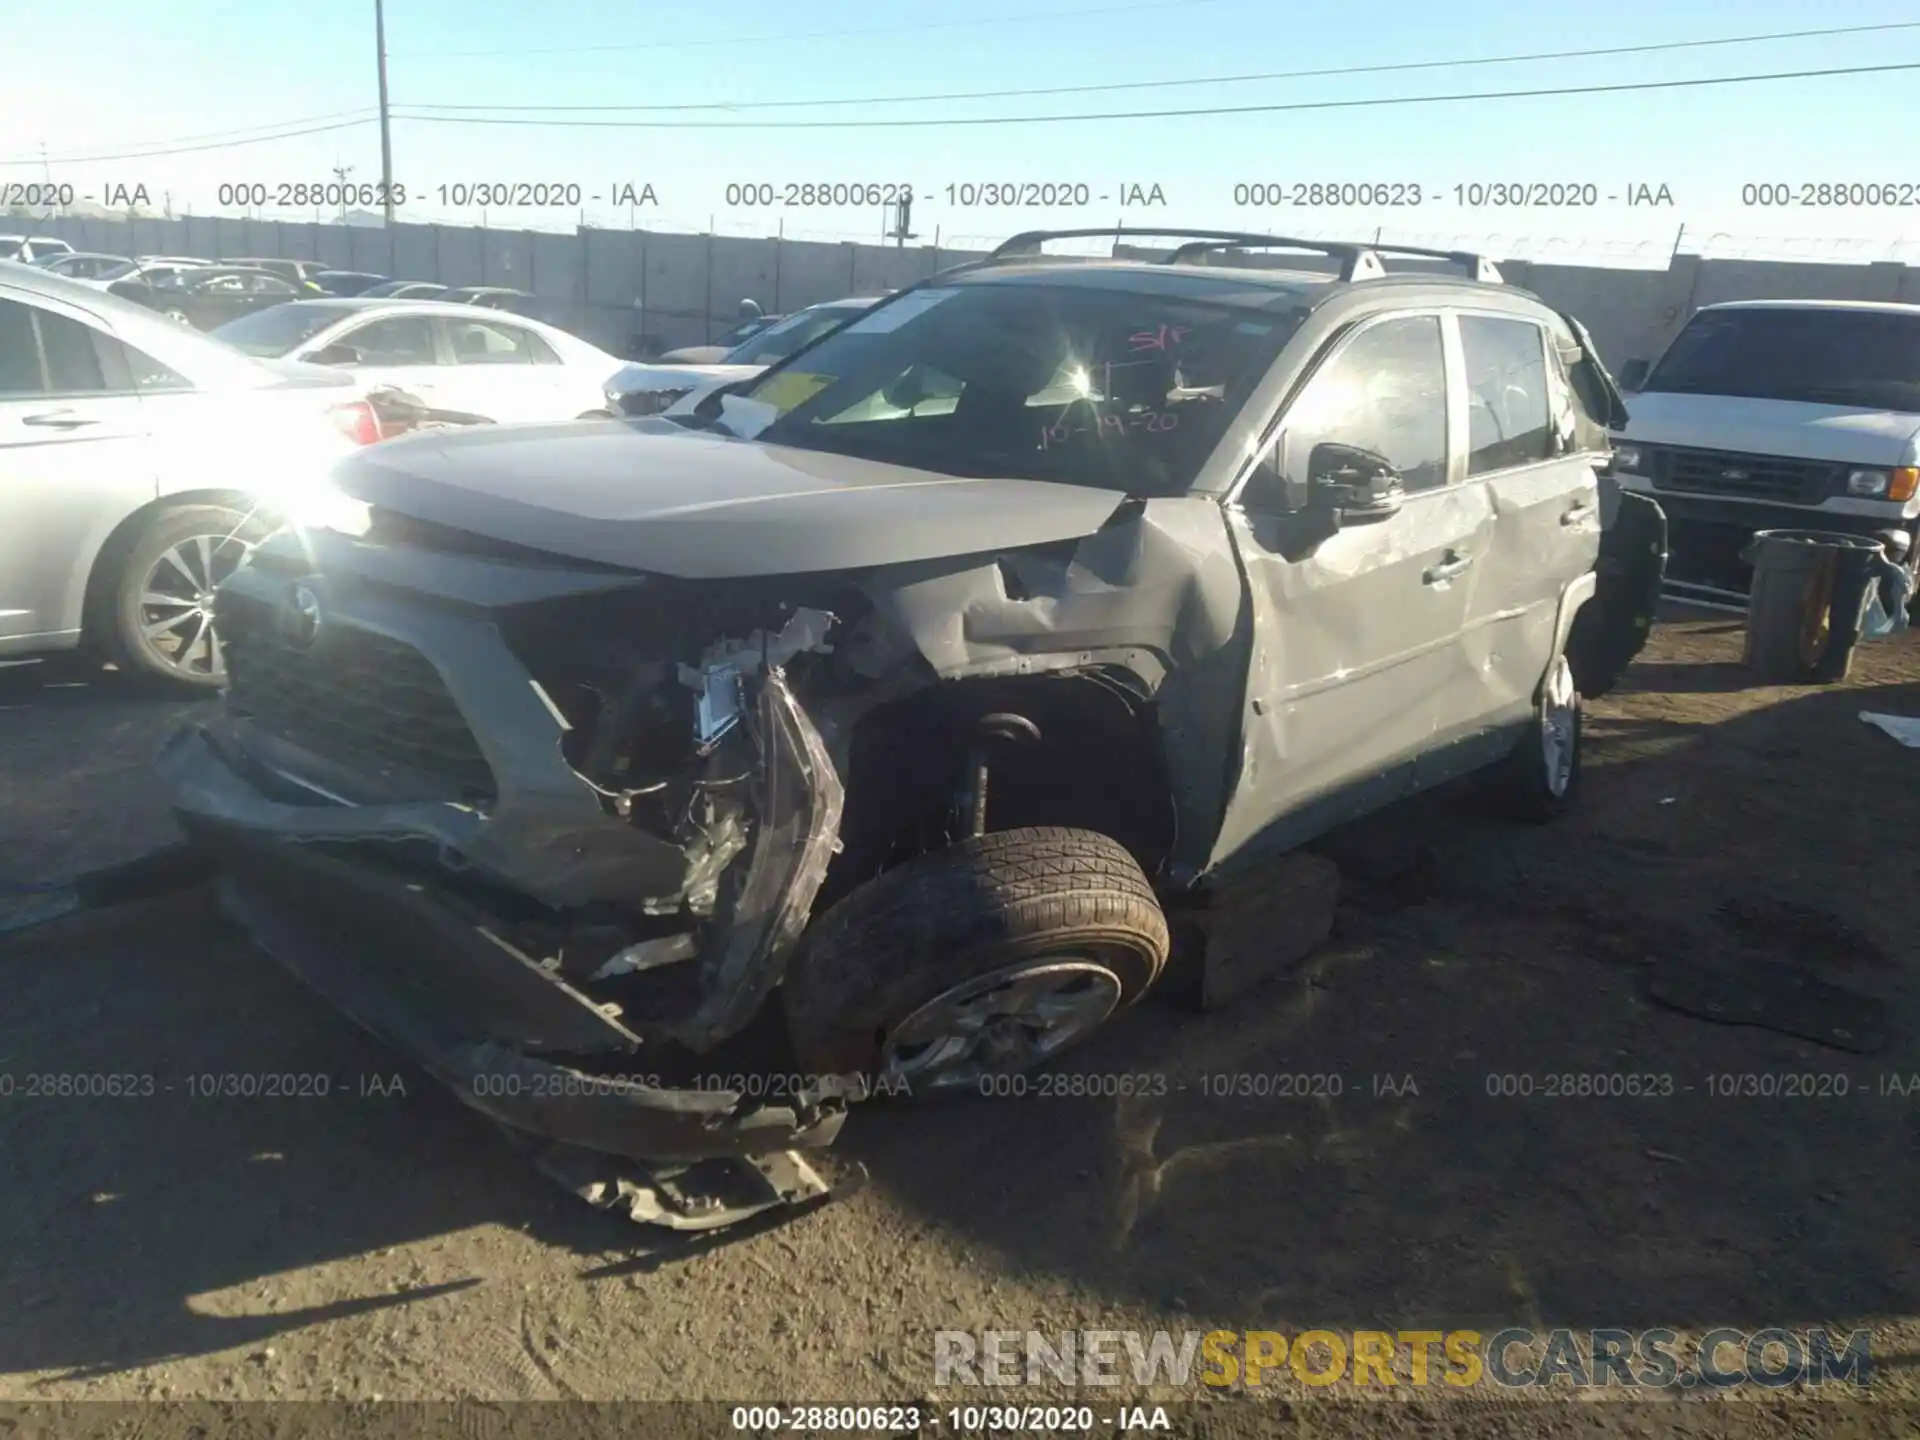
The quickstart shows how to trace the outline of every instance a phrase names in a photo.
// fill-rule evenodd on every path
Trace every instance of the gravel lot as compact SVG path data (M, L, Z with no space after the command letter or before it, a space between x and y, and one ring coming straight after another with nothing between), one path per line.
M1856 719L1861 708L1920 714L1920 638L1866 647L1844 688L1746 688L1737 620L1716 617L1664 624L1624 690L1590 710L1583 808L1551 830L1512 829L1453 799L1405 806L1334 846L1346 877L1336 939L1297 972L1214 1017L1150 1002L1070 1067L1090 1075L1165 1074L1164 1096L987 1100L856 1113L835 1155L865 1164L871 1183L820 1211L714 1243L687 1245L592 1212L525 1168L486 1124L256 955L197 894L81 921L1 948L0 1073L16 1083L0 1106L0 1399L881 1399L930 1396L935 1329L1668 1328L1873 1326L1877 1402L1920 1400L1920 1255L1911 1228L1920 1161L1920 1096L1882 1094L1883 1077L1920 1075L1913 937L1920 929L1910 838L1920 817L1920 757ZM0 876L34 880L140 853L171 831L146 759L191 706L147 699L68 665L0 670ZM1892 1040L1873 1057L1672 1013L1643 995L1648 962L1785 955L1884 1002ZM1505 1099L1488 1093L1489 1075L1671 1074L1670 1098ZM1720 1098L1707 1092L1709 1073L1845 1073L1846 1098ZM324 1073L327 1098L199 1098L194 1075ZM55 1073L154 1076L146 1098L24 1098L24 1076ZM1338 1098L1216 1097L1206 1076L1340 1075ZM1362 1410L1352 1433L1423 1433L1432 1405ZM1743 1414L1802 1434L1816 1411L1770 1396ZM1285 1385L1299 1418L1329 1394Z

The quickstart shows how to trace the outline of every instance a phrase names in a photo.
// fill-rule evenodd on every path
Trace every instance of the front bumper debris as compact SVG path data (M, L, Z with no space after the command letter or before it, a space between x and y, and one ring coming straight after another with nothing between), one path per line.
M755 789L755 823L736 865L740 875L706 929L699 1004L677 1021L655 1022L646 1037L623 1020L620 1005L601 1002L506 937L509 930L420 863L395 863L408 844L422 840L419 805L318 805L278 796L219 722L177 733L158 761L179 821L198 852L219 867L221 905L263 949L359 1024L405 1051L469 1107L489 1117L530 1148L542 1169L590 1202L647 1223L702 1230L825 1196L828 1182L796 1152L831 1145L850 1105L868 1095L864 1077L814 1077L770 1098L746 1093L743 1083L675 1087L648 1038L699 1053L701 1040L736 1032L770 991L829 859L840 813L840 784L822 744L776 670L754 689L752 717L764 764ZM608 816L605 833L620 839L635 832ZM591 845L598 827L587 822L575 834Z

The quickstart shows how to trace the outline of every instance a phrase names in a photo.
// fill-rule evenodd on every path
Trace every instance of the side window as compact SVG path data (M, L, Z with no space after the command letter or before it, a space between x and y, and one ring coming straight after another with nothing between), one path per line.
M533 364L530 333L514 326L463 320L449 322L453 350L458 364Z
M531 332L524 332L526 344L533 363L544 365L559 365L563 363L558 353L540 336Z
M347 333L339 342L352 347L359 355L362 364L373 366L400 366L433 365L436 359L430 320L420 316L402 316L373 321Z
M1289 411L1285 422L1288 480L1304 482L1314 446L1329 442L1369 450L1386 458L1398 470L1409 493L1440 487L1446 482L1448 451L1446 367L1439 319L1431 316L1409 316L1382 321L1361 332L1310 383Z
M1477 475L1548 459L1554 452L1544 331L1536 324L1523 320L1463 314L1459 320L1469 404L1469 475Z
M0 299L0 397L42 396L46 393L32 311L23 303Z
M80 322L43 310L36 310L34 317L39 329L51 394L94 394L110 389L96 344L97 332Z
M174 370L136 348L119 341L101 337L104 343L116 348L128 371L131 385L137 391L150 392L192 390L191 382Z

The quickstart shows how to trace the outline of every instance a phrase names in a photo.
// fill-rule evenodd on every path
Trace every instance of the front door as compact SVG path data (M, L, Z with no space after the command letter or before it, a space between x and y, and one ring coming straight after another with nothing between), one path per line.
M101 539L121 517L153 498L157 484L139 397L113 340L55 302L8 297L0 288L0 651L33 648L37 639L52 645L69 641L80 624L79 601L87 566Z
M1335 341L1314 375L1282 418L1268 454L1228 512L1250 591L1254 653L1245 700L1243 756L1214 859L1223 859L1257 836L1266 844L1292 845L1345 816L1374 807L1411 787L1411 762L1473 728L1481 704L1460 643L1481 567L1493 540L1494 512L1484 486L1464 486L1442 318L1438 313L1398 313L1366 319ZM1309 456L1327 441L1384 455L1401 475L1407 494L1396 514L1323 536L1305 499Z
M442 385L445 407L482 415L500 423L572 419L576 411L563 411L554 381L562 367L540 364L536 347L545 345L523 327L504 317L499 321L441 317L452 361Z

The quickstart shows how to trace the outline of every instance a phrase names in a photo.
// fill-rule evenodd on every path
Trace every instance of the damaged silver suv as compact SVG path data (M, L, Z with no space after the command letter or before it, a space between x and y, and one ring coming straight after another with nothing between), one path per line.
M770 370L667 417L437 434L369 448L336 473L365 523L282 535L259 547L217 598L232 680L222 715L175 736L161 761L182 825L222 869L225 904L271 953L527 1142L581 1193L642 1218L698 1227L822 1190L802 1151L831 1141L850 1103L878 1091L955 1092L1049 1061L1152 989L1170 959L1164 900L1190 902L1331 826L1438 782L1492 766L1518 808L1541 819L1566 806L1580 775L1580 698L1610 686L1643 642L1664 552L1660 510L1644 497L1601 496L1595 474L1626 411L1584 331L1470 256L1182 230L1178 248L1139 260L1048 256L1038 232L896 295ZM751 1041L792 1056L722 1062Z

